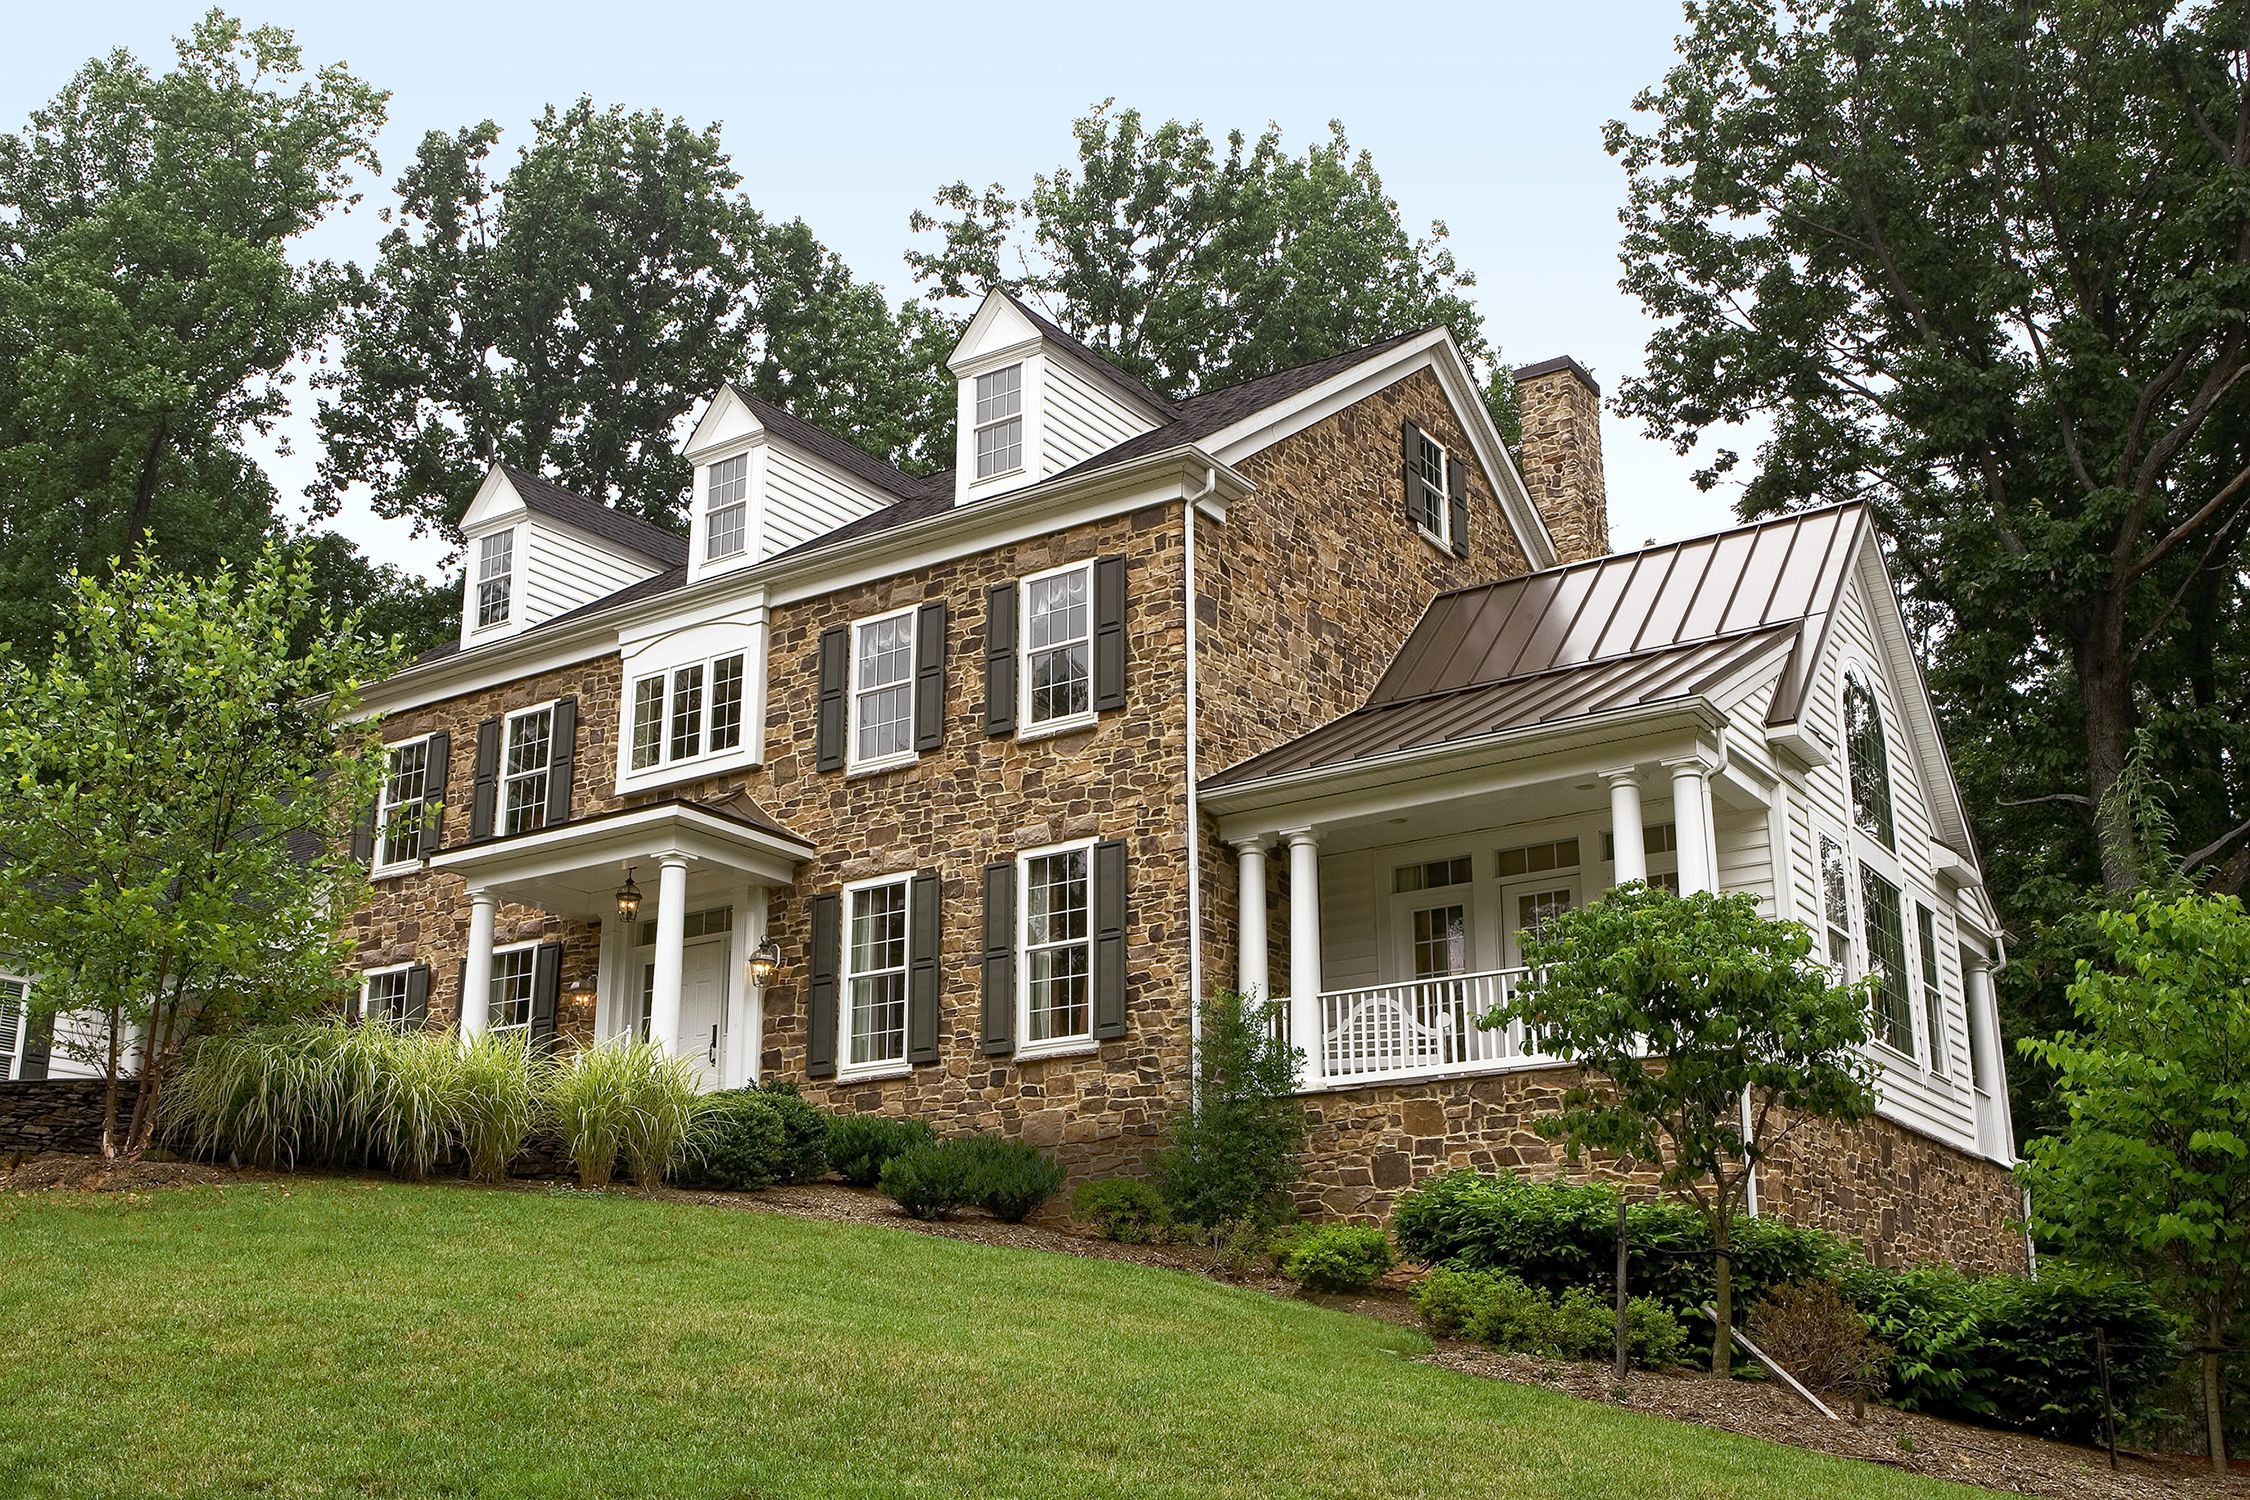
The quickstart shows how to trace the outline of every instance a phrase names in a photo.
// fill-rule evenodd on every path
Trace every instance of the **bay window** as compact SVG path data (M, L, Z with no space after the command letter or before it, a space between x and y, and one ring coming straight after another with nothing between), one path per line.
M738 748L742 745L745 717L746 655L740 651L709 660L687 663L634 678L629 698L628 763L631 771L647 771Z

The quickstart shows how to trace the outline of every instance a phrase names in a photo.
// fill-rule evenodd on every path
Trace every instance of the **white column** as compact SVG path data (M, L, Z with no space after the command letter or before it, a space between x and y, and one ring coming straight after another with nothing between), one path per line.
M1321 942L1319 892L1318 837L1311 829L1298 829L1285 834L1289 852L1290 902L1290 994L1293 1005L1316 1001L1322 987Z
M740 1002L732 1009L722 1086L732 1089L753 1085L762 1034L763 989L751 981L748 970L748 958L766 938L768 922L768 890L754 887L738 906L736 971L730 987L739 990Z
M654 958L654 977L649 1038L669 1055L677 1046L681 1010L684 961L684 923L687 898L687 860L683 855L668 854L660 858Z
M1710 831L1707 819L1708 804L1705 794L1706 768L1699 756L1665 763L1672 779L1679 887L1682 896L1711 890Z
M2012 1162L2014 1155L2012 1124L1993 981L1989 964L1979 960L1964 965L1964 998L1968 1023L1973 1033L1974 1083L1979 1094L1979 1143L1993 1158Z
M461 1041L466 1044L485 1030L489 1017L495 923L498 900L497 895L485 889L472 889L467 949L464 969L458 1032Z
M1263 835L1235 844L1238 879L1238 966L1237 991L1244 996L1262 1000L1272 999L1269 974L1269 941L1267 899L1267 838Z
M1715 892L1721 889L1719 878L1719 852L1717 848L1717 829L1712 776L1708 773L1701 779L1702 791L1703 825L1705 832L1705 888Z
M1637 771L1628 769L1605 773L1609 785L1613 843L1613 885L1622 885L1635 881L1645 881L1648 873L1646 856L1641 791Z

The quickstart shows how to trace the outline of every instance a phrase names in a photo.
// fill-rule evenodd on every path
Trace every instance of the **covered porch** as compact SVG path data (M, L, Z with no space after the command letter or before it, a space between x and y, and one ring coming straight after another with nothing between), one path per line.
M520 903L563 918L601 924L598 960L593 974L567 976L571 989L593 991L596 1039L646 1038L690 1062L703 1088L743 1087L756 1081L765 994L749 958L766 939L770 893L790 884L812 848L750 806L673 801L590 817L527 834L446 851L431 866L463 876L469 906L460 1031L465 1038L511 1023L530 1002L532 977L523 945L495 946L496 920L502 903Z

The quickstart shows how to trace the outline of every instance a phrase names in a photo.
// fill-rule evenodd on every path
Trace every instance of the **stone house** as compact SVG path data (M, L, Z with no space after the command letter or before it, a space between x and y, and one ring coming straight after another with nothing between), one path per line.
M1594 380L1567 358L1518 371L1527 427L1519 471L1449 334L1433 328L1178 403L1164 401L1024 305L994 294L958 343L958 465L917 478L731 387L713 394L684 448L696 475L685 538L500 466L469 507L461 635L373 690L387 745L386 790L358 833L374 895L356 916L363 1019L526 1032L561 1047L645 1035L689 1058L711 1088L787 1078L828 1108L918 1114L943 1131L1005 1131L1054 1150L1078 1176L1138 1170L1185 1096L1200 994L1228 985L1275 1000L1302 1051L1315 1130L1306 1205L1335 1215L1379 1214L1397 1189L1451 1164L1553 1166L1529 1121L1565 1076L1516 1037L1471 1019L1520 977L1520 936L1548 914L1628 879L1744 891L1812 928L1844 968L1881 974L1881 1118L1770 1166L1761 1207L1863 1235L1876 1255L2004 1265L2022 1256L1989 969L2002 955L1957 792L1868 516L1848 506L1635 553L1609 555Z

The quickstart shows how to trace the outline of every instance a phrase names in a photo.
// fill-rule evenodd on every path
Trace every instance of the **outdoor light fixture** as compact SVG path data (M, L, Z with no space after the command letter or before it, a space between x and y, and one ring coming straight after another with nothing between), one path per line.
M633 878L633 870L629 867L625 883L616 893L617 910L620 917L628 921L632 920L637 916L641 902L641 893Z
M568 993L568 998L573 1005L580 1007L591 1005L595 1002L597 991L597 975L593 972L589 972L580 980L571 986Z
M751 982L761 988L771 983L781 967L782 955L779 944L769 937L757 945L751 954L748 967Z

